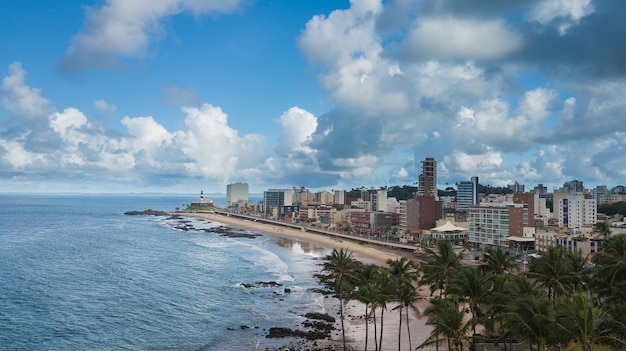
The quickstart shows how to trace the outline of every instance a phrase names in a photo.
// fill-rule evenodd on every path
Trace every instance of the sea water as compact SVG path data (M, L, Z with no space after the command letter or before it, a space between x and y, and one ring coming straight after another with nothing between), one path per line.
M303 242L267 235L254 238L228 238L210 231L215 224L204 220L188 218L194 230L176 230L180 220L164 217L123 215L125 211L149 209L171 211L197 199L196 195L29 195L0 194L0 349L26 350L254 350L280 346L283 340L265 338L270 327L298 328L307 312L325 312L324 299L318 292L319 284L314 276L320 269L321 258L328 254L328 250ZM245 288L243 284L275 281L282 286ZM219 206L224 198L214 199Z

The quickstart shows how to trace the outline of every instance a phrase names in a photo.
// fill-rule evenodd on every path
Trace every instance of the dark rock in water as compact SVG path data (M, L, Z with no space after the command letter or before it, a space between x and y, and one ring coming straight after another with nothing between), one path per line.
M123 213L126 215L143 215L162 216L167 216L171 215L167 212L149 209L142 211L130 211Z
M322 320L327 322L334 323L336 319L328 314L324 314L315 312L309 312L304 315L305 318L316 320Z
M309 340L313 340L326 339L331 335L328 332L315 330L311 331L293 330L289 328L281 327L271 327L266 338L273 338L296 337L300 337Z
M284 291L286 293L290 293L293 291L289 288L285 288Z
M242 283L242 286L246 288L251 288L270 287L278 287L282 286L282 284L274 281L263 282L259 281L261 282L256 282L253 284L246 283Z

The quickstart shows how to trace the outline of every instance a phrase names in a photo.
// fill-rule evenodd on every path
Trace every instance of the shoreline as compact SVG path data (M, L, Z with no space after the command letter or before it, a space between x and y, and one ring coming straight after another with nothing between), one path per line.
M417 262L417 258L406 253L382 246L364 245L358 242L346 239L333 238L327 235L310 232L303 232L296 229L241 219L212 213L182 212L175 212L171 215L199 218L223 224L233 228L247 230L280 238L298 240L304 243L311 243L327 249L342 248L352 252L353 258L362 262L385 266L388 259L394 260L398 258L405 257ZM346 340L355 349L364 349L365 332L364 309L362 304L356 301L349 301L345 308ZM398 330L399 320L397 312L391 310L394 306L390 306L384 317L384 341L382 351L391 350L397 350L398 335L401 334L403 348L409 345L409 339L406 327L407 319L403 316L402 325L402 331ZM410 312L408 321L411 332L411 343L413 348L423 342L429 335L431 328L425 325L425 319L420 319L418 313ZM429 305L426 291L419 289L423 298L416 305L420 312L424 311ZM374 349L373 329L370 324L370 332L368 348ZM331 343L341 342L341 333L338 331L332 335ZM338 315L336 311L331 312Z

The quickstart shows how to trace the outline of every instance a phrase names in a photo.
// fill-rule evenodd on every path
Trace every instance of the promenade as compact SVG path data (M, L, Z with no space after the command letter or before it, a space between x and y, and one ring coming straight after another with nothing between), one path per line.
M336 239L343 239L355 241L361 244L368 244L377 245L388 248L411 252L413 252L418 248L414 245L399 243L396 238L375 238L365 234L361 235L357 234L348 234L301 224L290 223L264 218L240 214L224 211L216 210L212 212L218 215L230 217L238 219L256 222L263 224L275 225L312 233L330 236Z

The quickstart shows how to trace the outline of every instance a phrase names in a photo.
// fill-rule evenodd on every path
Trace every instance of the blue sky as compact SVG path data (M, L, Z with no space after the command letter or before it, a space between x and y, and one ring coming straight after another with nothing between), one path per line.
M539 182L553 188L573 179L583 180L587 187L624 184L626 123L626 25L620 16L626 12L626 3L618 0L512 0L504 2L488 0L342 1L166 0L50 1L4 1L0 8L0 130L0 191L57 192L223 192L229 182L246 181L253 192L279 187L305 186L314 189L343 189L413 184L420 172L420 161L427 157L437 158L440 186L479 176L481 184L504 185L517 181L530 189Z

